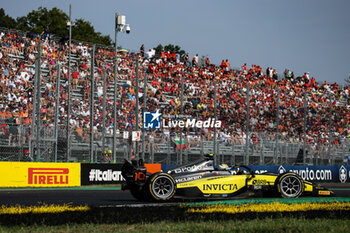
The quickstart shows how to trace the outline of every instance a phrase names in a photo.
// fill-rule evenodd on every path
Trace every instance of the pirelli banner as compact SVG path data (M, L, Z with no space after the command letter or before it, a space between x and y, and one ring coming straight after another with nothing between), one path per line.
M121 183L124 179L122 176L121 172L122 164L83 164L85 163L81 164L81 185L91 185L112 184L116 184ZM147 172L154 173L160 171L161 171L161 164L145 164L146 169L147 167Z
M28 162L0 162L0 187L65 187L80 186L81 182L80 171L80 163L50 163Z

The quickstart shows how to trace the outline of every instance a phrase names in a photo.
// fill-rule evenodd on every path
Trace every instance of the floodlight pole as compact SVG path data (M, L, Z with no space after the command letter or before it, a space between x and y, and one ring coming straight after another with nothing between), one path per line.
M117 12L115 18L115 57L114 76L114 99L113 110L114 108L113 115L113 142L112 146L113 156L113 162L116 163L116 135L117 125L116 123L117 119L116 115L117 109L116 103L117 99L117 72L118 67L117 54L117 40L118 24L117 19L119 15L119 12Z
M122 32L125 29L128 34L130 31L130 29L129 25L125 24L125 16L121 15L120 15L118 11L115 16L115 52L114 79L114 103L113 107L114 111L113 118L113 145L112 143L113 149L112 147L113 155L113 162L116 163L116 140L117 120L117 107L116 103L117 99L117 78L118 72L117 45L117 36L118 30Z

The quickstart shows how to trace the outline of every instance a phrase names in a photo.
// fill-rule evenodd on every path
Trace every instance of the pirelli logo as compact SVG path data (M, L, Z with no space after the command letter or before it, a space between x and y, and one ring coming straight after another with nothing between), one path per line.
M321 195L331 195L331 191L324 191L322 190L318 192L320 196Z
M28 168L28 184L49 185L55 185L68 184L69 180L69 175L68 177L69 172L69 168Z

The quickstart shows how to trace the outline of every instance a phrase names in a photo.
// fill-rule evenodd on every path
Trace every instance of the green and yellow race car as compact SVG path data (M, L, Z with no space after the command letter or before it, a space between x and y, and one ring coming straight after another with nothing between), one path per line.
M129 162L125 161L121 171L125 181L122 186L123 190L130 190L131 194L137 199L141 201L167 201L173 198L178 198L185 199L189 198L200 199L222 199L231 198L243 193L247 192L261 196L279 196L285 198L296 198L302 195L319 196L332 196L333 192L320 185L305 181L301 177L294 173L288 172L281 174L268 173L256 174L248 167L243 165L234 167L222 166L224 165L214 166L213 156L208 155L203 160L170 169L167 173L163 172L159 172L154 174L149 174L143 164L142 160Z

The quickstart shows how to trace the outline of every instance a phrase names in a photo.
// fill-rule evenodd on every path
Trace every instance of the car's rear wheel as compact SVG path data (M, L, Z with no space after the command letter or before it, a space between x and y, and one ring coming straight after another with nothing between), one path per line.
M285 173L287 174L283 174L279 179L277 186L278 186L278 190L282 197L287 198L296 198L300 196L303 193L304 189L304 184L302 179L297 175L293 173Z
M176 189L175 181L172 176L166 173L157 173L150 177L149 184L149 190L151 195L154 200L161 201L165 201L169 200L174 196Z

